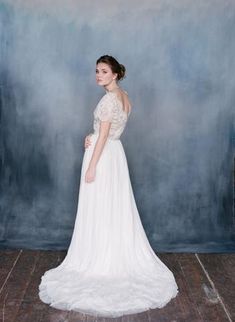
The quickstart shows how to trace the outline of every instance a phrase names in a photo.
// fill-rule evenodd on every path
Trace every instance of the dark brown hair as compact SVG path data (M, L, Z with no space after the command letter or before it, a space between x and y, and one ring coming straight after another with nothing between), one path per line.
M96 66L99 63L105 63L109 65L113 73L117 73L117 79L118 81L122 80L125 76L126 69L124 65L120 64L113 56L105 55L103 56L101 56L96 62Z

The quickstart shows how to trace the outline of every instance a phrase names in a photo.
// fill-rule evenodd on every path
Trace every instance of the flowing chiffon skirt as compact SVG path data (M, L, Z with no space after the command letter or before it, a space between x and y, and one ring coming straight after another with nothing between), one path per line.
M107 140L96 168L96 176L94 181L90 183L85 183L85 175L98 135L94 133L91 137L91 145L85 150L82 164L77 212L72 238L67 254L60 265L45 272L41 279L39 287L39 296L42 301L57 309L77 311L97 316L114 317L141 312L155 308L161 308L177 295L178 289L174 276L168 268L156 255L150 245L142 225L135 201L129 175L128 165L121 140Z

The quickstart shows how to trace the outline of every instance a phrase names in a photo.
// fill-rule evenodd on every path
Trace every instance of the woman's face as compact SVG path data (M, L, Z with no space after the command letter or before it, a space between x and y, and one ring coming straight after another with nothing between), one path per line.
M96 66L96 81L98 85L104 86L108 85L113 82L116 81L117 74L114 74L111 69L109 65L105 63L98 63Z

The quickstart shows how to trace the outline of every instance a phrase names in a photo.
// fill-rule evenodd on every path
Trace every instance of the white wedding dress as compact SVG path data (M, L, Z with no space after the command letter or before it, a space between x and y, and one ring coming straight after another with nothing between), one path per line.
M150 245L142 225L135 201L129 175L128 165L122 143L119 139L126 125L129 115L122 109L122 105L114 92L106 92L99 102L94 111L94 132L91 137L91 145L85 150L82 164L77 212L74 229L69 248L66 256L60 265L45 272L41 279L39 287L39 296L42 301L57 309L78 311L96 316L115 317L144 311L155 308L161 308L177 295L178 289L174 276L168 268L156 255ZM108 120L112 122L108 138L96 167L96 174L94 182L86 183L84 178L99 132L99 125L102 120Z

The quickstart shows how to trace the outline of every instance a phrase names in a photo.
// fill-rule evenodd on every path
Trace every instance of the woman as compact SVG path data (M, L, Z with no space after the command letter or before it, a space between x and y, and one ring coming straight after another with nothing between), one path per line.
M85 138L85 151L82 164L77 212L73 234L67 254L62 263L57 267L49 270L42 276L39 288L39 295L41 300L56 308L66 310L73 310L98 316L115 317L145 311L151 308L160 308L167 304L178 292L178 288L172 273L162 261L156 256L149 243L142 225L134 197L129 175L128 165L120 137L127 123L132 107L127 93L120 87L118 82L125 77L125 67L112 56L106 55L99 58L96 63L96 80L98 85L103 86L106 92L99 102L94 111L93 133Z

